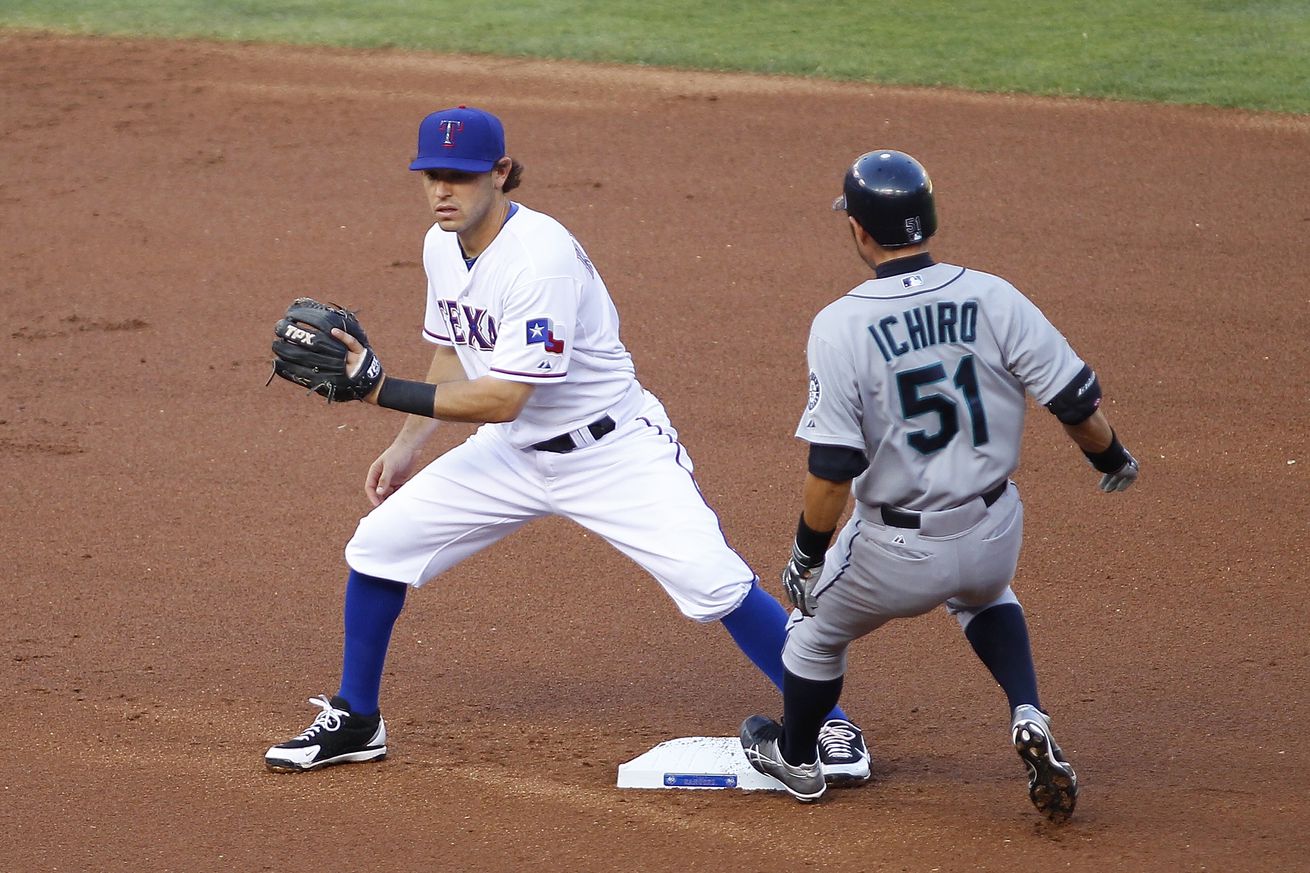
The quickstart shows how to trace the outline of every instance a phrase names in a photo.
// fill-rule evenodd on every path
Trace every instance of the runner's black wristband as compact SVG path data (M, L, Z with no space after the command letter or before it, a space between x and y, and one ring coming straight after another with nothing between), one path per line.
M812 561L818 562L822 561L835 533L835 529L826 533L815 531L807 525L802 511L798 524L796 539L796 545L799 551Z
M1120 442L1112 428L1112 441L1108 448L1100 452L1083 452L1094 468L1099 472L1108 474L1118 472L1131 458Z
M387 377L377 395L377 404L383 407L426 417L433 418L436 389L436 385L425 382Z

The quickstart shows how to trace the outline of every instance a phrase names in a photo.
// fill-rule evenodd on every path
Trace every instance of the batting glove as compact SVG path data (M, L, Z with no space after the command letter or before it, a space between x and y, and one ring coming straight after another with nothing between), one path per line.
M1098 485L1102 492L1111 492L1124 491L1136 481L1139 475L1139 466L1137 461L1129 454L1127 462L1115 472L1105 474Z
M1125 491L1139 477L1139 463L1123 446L1112 429L1111 445L1103 451L1095 453L1084 451L1084 455L1094 468L1103 474L1098 487L1103 492Z
M817 599L812 592L822 573L824 562L822 558L815 560L804 554L797 545L793 543L792 556L781 575L781 582L792 604L806 616L813 616L817 605Z

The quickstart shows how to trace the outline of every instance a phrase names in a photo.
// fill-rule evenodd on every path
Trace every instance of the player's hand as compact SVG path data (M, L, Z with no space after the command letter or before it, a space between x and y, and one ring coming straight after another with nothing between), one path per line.
M1139 464L1123 445L1111 428L1110 437L1110 444L1106 449L1093 452L1084 448L1082 452L1094 469L1103 474L1098 486L1102 492L1124 491L1136 481L1139 476Z
M357 378L368 357L367 349L353 336L344 330L334 328L331 332L332 336L342 343L347 348L346 361L346 372L348 377L352 379ZM367 397L363 398L365 402L376 403L376 398L382 387L382 381L386 381L384 373L381 379Z
M366 476L365 488L366 496L372 506L376 507L408 480L413 474L419 455L419 448L397 441L387 448L371 465Z
M797 546L793 543L792 556L781 575L781 582L792 604L807 616L813 616L817 605L817 599L811 592L822 574L824 563L822 558L815 560L803 554Z
M1099 484L1099 489L1103 492L1109 492L1124 491L1136 481L1139 475L1139 463L1125 450L1128 460L1115 472L1104 474Z
M362 400L376 392L383 377L382 363L368 345L368 339L354 312L334 304L321 302L309 297L297 297L274 326L274 340L271 347L274 358L269 382L277 376L325 397L329 403Z

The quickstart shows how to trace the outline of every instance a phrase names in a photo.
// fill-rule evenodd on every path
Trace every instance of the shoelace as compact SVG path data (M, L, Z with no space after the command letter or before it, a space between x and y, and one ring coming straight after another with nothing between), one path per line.
M322 709L312 723L298 738L302 740L312 739L320 730L335 731L341 726L343 716L350 714L343 710L336 709L324 694L314 698L310 698L308 702Z
M824 755L835 758L839 757L852 758L856 757L854 749L856 734L852 729L839 725L825 725L820 734L819 745Z
M757 759L769 764L778 765L794 775L805 777L813 776L817 771L820 765L818 760L809 764L794 765L786 761L782 756L780 748L774 738L771 751L764 748L765 742L745 749L747 760Z

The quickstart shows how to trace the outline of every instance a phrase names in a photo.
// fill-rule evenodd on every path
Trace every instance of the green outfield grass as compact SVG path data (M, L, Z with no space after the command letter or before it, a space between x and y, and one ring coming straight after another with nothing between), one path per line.
M940 85L980 90L1207 104L1310 114L1310 0L1105 0L1098 2L1047 0L958 0L792 0L540 0L514 3L501 0L77 0L0 0L0 26L88 33L210 38L582 59L715 70L742 70L914 85Z

